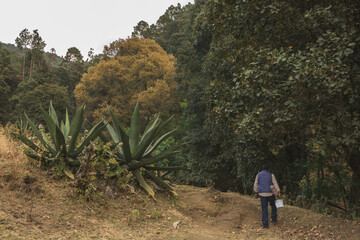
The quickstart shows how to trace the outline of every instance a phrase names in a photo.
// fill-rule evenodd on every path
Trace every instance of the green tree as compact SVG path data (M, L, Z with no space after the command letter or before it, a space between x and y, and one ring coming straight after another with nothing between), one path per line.
M9 87L4 80L4 78L0 73L0 103L2 107L1 106L0 115L0 124L4 124L8 118L9 104L8 95L9 91Z
M74 94L75 86L79 83L82 76L85 73L88 66L84 61L81 52L75 47L70 47L67 51L62 63L55 70L55 82L62 86L66 86L68 90L69 98L72 106L69 110L71 113L75 111L76 106L76 102Z
M75 47L72 47L68 49L64 58L64 61L67 62L81 62L83 61L83 57L80 51Z
M58 111L58 115L60 119L65 119L66 108L70 108L70 102L68 96L67 89L68 88L52 84L46 83L44 84L30 87L20 86L19 89L22 88L25 90L21 94L17 95L17 103L15 107L14 114L13 118L19 118L23 117L23 114L26 113L28 117L36 123L44 123L41 112L39 106L46 107L51 100L53 105ZM33 85L37 84L34 80Z
M232 130L235 134L234 141L238 142L236 151L239 180L250 188L251 182L245 183L249 175L244 170L250 169L253 176L257 166L266 161L271 163L275 171L279 171L280 180L287 188L291 197L295 200L298 194L304 194L309 200L326 198L336 202L342 202L342 207L346 209L358 203L355 197L359 184L357 143L358 115L358 96L356 88L359 77L358 51L359 31L357 12L360 4L352 0L345 4L334 1L325 4L319 1L311 1L311 4L301 4L296 1L283 2L275 1L256 1L251 4L242 1L228 2L209 1L205 18L211 29L213 38L207 59L204 63L204 71L212 80L207 92L208 125L214 122Z
M20 32L19 37L16 38L15 42L17 47L21 49L24 49L25 51L23 58L22 69L23 69L22 76L24 81L25 79L25 66L26 52L28 47L30 47L31 41L32 36L31 35L28 29L25 28Z
M37 29L35 29L34 31L33 29L33 33L31 36L31 56L29 72L29 79L30 77L31 79L34 66L34 64L38 63L39 65L44 59L44 49L46 45L45 40L44 42L39 34Z
M8 120L9 120L11 110L9 100L11 92L11 87L13 82L15 82L15 72L11 63L11 55L9 51L4 48L0 47L0 103L1 107L0 114L0 123L3 124Z

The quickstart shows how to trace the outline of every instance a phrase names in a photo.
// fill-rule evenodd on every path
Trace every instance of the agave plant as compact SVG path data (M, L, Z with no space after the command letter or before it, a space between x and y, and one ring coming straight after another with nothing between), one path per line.
M41 106L41 111L47 126L48 133L46 134L42 127L37 128L34 122L25 114L26 119L29 125L31 131L35 138L35 142L29 139L21 133L19 134L12 132L13 135L30 148L25 149L25 154L33 159L40 160L43 165L53 165L60 167L68 177L73 178L73 170L81 164L77 157L89 143L98 136L105 127L105 122L101 121L94 126L83 139L79 140L79 135L84 121L83 116L85 108L84 106L77 110L71 122L70 123L68 112L66 109L66 117L65 122L61 121L60 124L56 113L51 102L48 114Z
M17 126L21 134L24 134L27 129L28 131L29 126L28 121L25 119L24 121L21 117L21 119L16 121Z
M160 123L159 116L158 116L148 124L146 128L142 134L140 134L140 121L139 104L137 103L131 118L130 127L128 134L123 130L119 119L109 107L108 108L112 122L112 125L107 123L106 127L111 137L113 146L117 146L118 150L117 156L118 166L116 175L120 173L126 169L133 172L142 188L146 190L148 194L154 198L154 191L147 183L143 175L145 175L159 186L168 190L175 194L174 188L158 177L153 172L154 170L165 171L186 170L186 168L178 166L174 167L156 167L154 164L172 155L179 153L179 149L183 144L175 146L158 154L154 155L155 149L173 133L176 129L163 133L162 133L172 118Z

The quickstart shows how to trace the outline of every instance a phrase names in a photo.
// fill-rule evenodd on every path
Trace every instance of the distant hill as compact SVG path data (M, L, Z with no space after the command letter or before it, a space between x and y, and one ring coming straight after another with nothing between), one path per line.
M8 43L4 43L0 42L0 47L3 47L8 50L14 52L19 55L22 55L23 53L23 51L18 48L13 44Z
M4 43L0 42L0 47L3 47L8 50L14 53L19 56L21 56L25 53L23 52L25 51L21 50L13 44L9 43ZM56 64L54 65L60 65L60 64L63 60L64 59L57 55L56 54L55 59L57 60L52 62ZM50 58L50 54L49 52L45 52L45 56L47 60L48 59Z

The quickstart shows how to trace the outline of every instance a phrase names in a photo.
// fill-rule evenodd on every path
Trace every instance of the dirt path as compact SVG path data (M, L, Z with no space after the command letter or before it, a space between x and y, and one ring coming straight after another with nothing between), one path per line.
M360 239L360 223L323 216L310 211L289 206L278 210L278 223L275 225L270 223L269 229L262 229L261 222L260 200L234 193L225 193L210 189L204 189L187 186L178 186L179 200L177 210L186 217L183 225L180 225L178 230L177 239L238 239Z
M191 220L185 223L184 230L179 229L180 239L241 239L283 239L278 237L276 231L270 229L266 230L262 229L259 221L260 213L258 201L248 197L245 197L235 193L223 193L213 189L202 189L186 186L182 186L178 188L179 197L178 210Z

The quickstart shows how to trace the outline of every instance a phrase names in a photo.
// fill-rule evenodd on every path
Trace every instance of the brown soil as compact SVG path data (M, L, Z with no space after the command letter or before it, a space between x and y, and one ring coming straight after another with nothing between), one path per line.
M349 221L323 216L307 210L289 206L279 209L279 221L276 225L270 224L269 229L261 229L260 200L234 193L225 193L212 189L197 188L190 186L176 186L178 197L171 197L162 192L157 193L157 202L137 190L133 193L125 188L116 198L109 198L99 193L92 196L92 200L86 201L76 193L76 189L72 187L65 181L47 173L30 164L28 160L23 157L16 143L9 140L0 132L0 239L135 239L174 239L178 240L245 239L360 239L360 222Z

